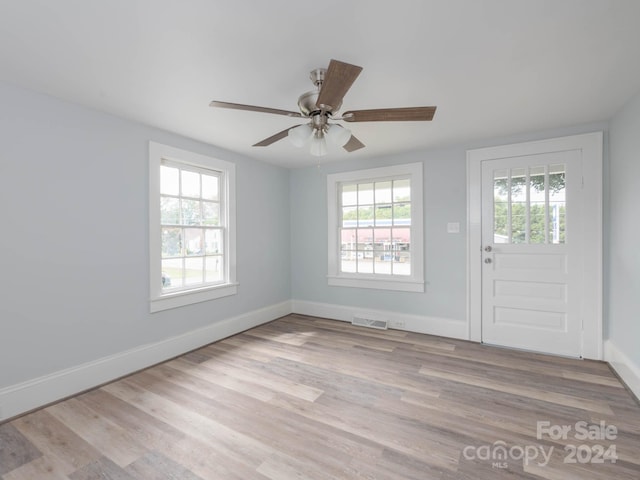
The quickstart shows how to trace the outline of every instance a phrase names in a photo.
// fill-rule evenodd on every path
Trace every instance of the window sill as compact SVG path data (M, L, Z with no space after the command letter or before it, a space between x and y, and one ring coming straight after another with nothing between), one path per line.
M219 285L197 289L164 294L157 298L150 300L150 313L152 313L179 307L216 299L237 294L238 283L231 283L227 284Z
M328 286L363 288L384 290L403 291L424 293L424 282L408 279L404 280L392 279L358 278L338 276L328 276Z

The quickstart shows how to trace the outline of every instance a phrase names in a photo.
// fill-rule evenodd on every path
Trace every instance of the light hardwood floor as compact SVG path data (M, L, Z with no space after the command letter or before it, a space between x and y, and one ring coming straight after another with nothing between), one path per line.
M640 480L640 406L604 363L567 359L494 348L467 342L398 331L371 330L325 319L290 315L94 390L0 425L0 475L3 480L174 479L196 480L257 479L420 479L577 479ZM547 422L552 434L562 426L571 428L565 438L553 438L546 429L537 436L537 422ZM580 439L583 426L594 436L609 428L607 438ZM617 461L601 454L615 450Z

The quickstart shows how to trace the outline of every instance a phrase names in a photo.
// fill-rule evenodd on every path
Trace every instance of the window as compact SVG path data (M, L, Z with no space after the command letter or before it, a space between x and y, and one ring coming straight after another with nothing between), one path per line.
M236 294L237 289L235 278L235 167L231 163L156 143L150 141L150 287L152 312Z
M422 201L422 163L418 163L328 175L328 281L329 285L423 292L424 288Z
M494 171L494 243L511 244L564 244L566 235L565 172L565 164L543 165L531 167L521 167Z

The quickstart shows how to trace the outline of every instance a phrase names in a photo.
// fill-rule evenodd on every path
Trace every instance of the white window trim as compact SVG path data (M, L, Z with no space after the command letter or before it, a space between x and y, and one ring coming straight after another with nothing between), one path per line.
M235 189L235 164L222 160L150 141L149 146L149 219L150 275L149 281L150 289L150 312L155 312L215 299L236 294L238 285L236 278L236 231L235 224L236 212ZM222 190L227 195L224 200L225 216L227 220L226 233L224 243L226 247L226 268L225 277L229 281L223 284L201 287L175 292L163 293L160 281L162 269L161 262L160 176L160 166L163 159L197 167L216 170L224 172L224 180L225 184Z
M425 285L424 276L423 179L423 163L414 163L332 174L327 176L328 237L328 285L332 286L366 288L414 292L424 292ZM339 256L340 249L338 219L339 191L339 184L345 182L364 182L377 179L410 176L411 194L411 276L387 276L357 273L340 273Z

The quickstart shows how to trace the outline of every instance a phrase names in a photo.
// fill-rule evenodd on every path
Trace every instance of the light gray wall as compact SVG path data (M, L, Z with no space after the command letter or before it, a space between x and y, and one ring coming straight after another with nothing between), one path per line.
M0 83L0 233L0 388L193 330L253 310L290 299L289 210L289 171L261 163L189 139L8 85ZM148 310L148 144L150 140L231 161L237 164L237 271L239 295L149 315Z
M606 309L607 331L608 337L622 353L626 355L636 366L640 366L640 228L638 209L640 205L640 94L637 94L612 120L610 126L609 204L605 212L608 217L607 256Z
M296 300L392 311L401 313L456 320L466 320L466 219L467 215L466 192L466 150L471 149L558 137L596 131L607 131L608 123L602 122L500 138L480 140L447 148L372 159L348 161L292 170L290 191L291 197L292 298ZM327 216L326 175L331 173L413 162L424 162L425 275L427 284L425 293L412 293L341 287L328 287L327 282ZM447 234L446 227L448 222L460 222L460 234Z

